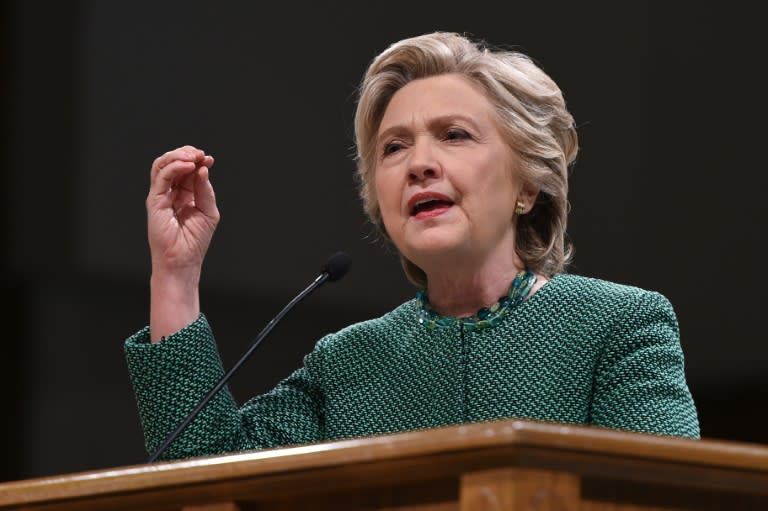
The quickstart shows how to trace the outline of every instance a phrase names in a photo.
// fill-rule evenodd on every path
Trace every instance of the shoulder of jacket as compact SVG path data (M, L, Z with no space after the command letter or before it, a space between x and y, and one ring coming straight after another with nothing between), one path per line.
M346 345L350 343L365 342L384 339L392 332L409 328L413 324L416 305L415 300L409 300L381 316L349 325L336 332L327 334L317 344L322 349L331 349L340 344Z
M644 289L636 286L618 283L597 278L568 274L560 274L555 277L557 284L566 293L577 295L584 299L596 299L607 302L612 302L618 304L624 304L642 302L667 302L666 298L658 292Z

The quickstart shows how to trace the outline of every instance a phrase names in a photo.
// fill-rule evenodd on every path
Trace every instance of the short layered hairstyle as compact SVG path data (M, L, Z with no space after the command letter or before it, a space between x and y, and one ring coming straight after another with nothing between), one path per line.
M561 91L554 81L526 55L517 51L493 50L481 41L475 41L456 33L437 32L402 40L392 45L374 59L368 68L360 86L355 121L356 162L360 196L366 213L372 223L387 237L375 191L377 133L388 104L397 91L414 80L448 74L458 74L468 79L481 90L494 108L501 134L517 157L518 165L510 171L522 185L538 191L536 202L529 212L511 219L516 228L515 251L529 270L548 276L565 271L573 252L566 234L568 210L568 172L578 153L578 140L573 117L568 111ZM401 255L401 262L408 278L418 286L427 288L427 277L423 270Z

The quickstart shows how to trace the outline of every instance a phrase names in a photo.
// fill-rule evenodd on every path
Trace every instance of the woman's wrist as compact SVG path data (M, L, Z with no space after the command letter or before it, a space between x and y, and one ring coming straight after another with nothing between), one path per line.
M199 296L200 271L168 273L153 271L150 281L150 339L152 343L157 343L162 339L180 330L196 320L200 313Z

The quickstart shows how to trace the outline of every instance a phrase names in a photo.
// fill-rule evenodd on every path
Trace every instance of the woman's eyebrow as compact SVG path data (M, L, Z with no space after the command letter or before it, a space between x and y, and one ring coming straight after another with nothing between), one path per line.
M431 118L428 120L427 124L430 129L434 129L434 127L442 127L456 121L462 121L468 124L474 129L478 129L478 126L476 122L472 117L462 114L454 113L456 114L446 114ZM387 128L378 134L377 138L381 140L391 135L400 133L409 132L411 129L410 124L397 124Z

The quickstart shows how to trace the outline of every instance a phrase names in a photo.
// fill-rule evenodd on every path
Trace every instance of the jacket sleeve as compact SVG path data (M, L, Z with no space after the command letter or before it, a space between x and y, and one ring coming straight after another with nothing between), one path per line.
M305 357L305 365L283 381L271 392L253 399L239 410L227 386L218 393L163 454L162 459L174 459L314 442L322 439L322 394L313 373L313 367L319 367L319 342L317 349ZM209 324L201 314L196 321L157 344L149 343L149 329L146 327L125 341L126 359L138 406L147 452L154 452L166 438L197 405L224 374L221 362Z
M617 312L612 330L609 334L597 366L592 407L592 423L600 426L666 435L699 438L700 434L697 412L685 379L683 354L680 343L678 323L672 307L668 300L658 293L637 290L629 296L625 307Z

